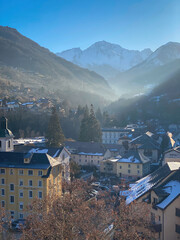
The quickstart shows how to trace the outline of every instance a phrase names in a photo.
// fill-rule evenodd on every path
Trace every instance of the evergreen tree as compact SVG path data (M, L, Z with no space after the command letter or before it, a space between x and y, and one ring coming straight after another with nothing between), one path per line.
M84 113L84 117L81 122L80 133L79 141L80 139L80 141L89 142L89 141L100 142L102 134L100 124L98 120L96 119L93 108L93 105L91 105L90 113L89 115L89 111L87 107L87 105Z
M96 117L102 126L103 120L103 116L100 108L98 108L96 112Z
M57 147L61 146L61 145L64 141L65 140L64 136L60 123L58 115L55 107L52 108L52 113L50 118L48 127L46 137L48 140L47 144L51 147Z
M89 134L88 138L89 136L89 141L100 142L101 142L102 133L101 130L100 124L98 120L96 118L94 112L93 106L91 103L90 116L89 114L88 129Z
M88 134L89 128L88 126L89 122L89 110L87 106L87 104L84 110L84 116L81 122L80 131L80 133L79 140L85 142L89 141L88 135L90 134Z

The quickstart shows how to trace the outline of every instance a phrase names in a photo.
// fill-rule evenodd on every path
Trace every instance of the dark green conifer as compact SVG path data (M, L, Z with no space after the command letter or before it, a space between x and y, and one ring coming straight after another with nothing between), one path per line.
M55 107L52 108L52 113L50 118L46 135L47 141L48 139L47 145L51 147L58 147L62 145L65 139L64 136L60 123L58 115Z
M80 133L79 140L85 142L89 141L88 137L89 133L88 134L89 128L88 126L89 122L89 110L87 106L87 104L84 110L84 116L81 122L80 131Z

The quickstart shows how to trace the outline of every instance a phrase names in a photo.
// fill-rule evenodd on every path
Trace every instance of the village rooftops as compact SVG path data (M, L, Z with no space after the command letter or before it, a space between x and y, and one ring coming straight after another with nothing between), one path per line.
M80 141L74 142L67 141L65 142L65 146L72 154L87 155L92 155L103 156L107 150L107 149L102 143L92 142L78 142Z
M180 163L178 162L169 162L165 164L165 165L158 169L154 172L139 180L129 189L128 195L126 199L126 203L128 204L142 196L154 187L158 185L161 181L170 175L175 173L180 167Z
M159 143L157 142L157 138L154 134L150 132L146 132L146 133L137 137L133 139L132 140L130 143L133 144L131 143L136 144L142 144L142 145L151 143L152 144L156 146L156 148L159 148Z

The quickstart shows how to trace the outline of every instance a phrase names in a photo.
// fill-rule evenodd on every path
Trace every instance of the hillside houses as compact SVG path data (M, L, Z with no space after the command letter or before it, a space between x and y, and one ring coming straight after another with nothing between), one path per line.
M35 99L32 95L31 97L31 101L32 99L35 101L22 102L22 103L16 100L10 101L9 102L5 100L3 101L1 98L0 105L0 109L7 111L15 111L19 109L23 109L24 110L28 109L33 110L39 110L39 111L51 109L53 105L52 101L46 98L43 98L36 100Z

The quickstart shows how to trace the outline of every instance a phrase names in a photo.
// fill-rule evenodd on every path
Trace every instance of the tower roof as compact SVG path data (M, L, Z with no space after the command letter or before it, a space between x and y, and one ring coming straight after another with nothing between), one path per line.
M14 137L14 136L11 131L7 128L7 122L8 122L7 118L3 117L1 117L0 122L0 138L5 138L9 137L10 138Z

